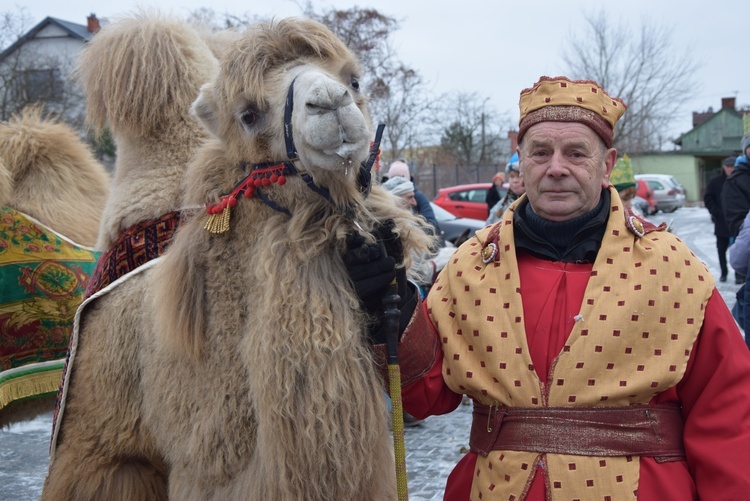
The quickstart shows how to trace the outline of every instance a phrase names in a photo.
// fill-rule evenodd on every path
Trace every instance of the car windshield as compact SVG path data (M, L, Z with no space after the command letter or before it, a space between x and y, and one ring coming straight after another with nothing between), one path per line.
M445 221L454 220L458 218L451 213L439 206L431 202L430 203L436 218L438 222Z

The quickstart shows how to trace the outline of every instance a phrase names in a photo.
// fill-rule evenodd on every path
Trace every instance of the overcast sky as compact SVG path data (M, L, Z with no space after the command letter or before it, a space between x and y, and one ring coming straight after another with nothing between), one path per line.
M603 4L615 23L620 20L637 29L645 17L672 27L672 39L676 48L692 47L696 60L702 63L697 74L699 89L666 135L674 137L691 129L692 112L720 109L722 97L736 97L738 106L750 106L750 62L747 56L748 45L747 0L722 0L715 2L700 0L631 0L617 2L588 0L548 0L513 2L494 0L364 0L358 1L314 0L317 12L327 8L371 7L400 21L400 28L394 35L394 44L401 60L421 73L436 95L448 92L475 92L497 111L518 119L518 97L521 90L532 85L542 75L554 76L564 74L565 66L560 57L561 47L570 35L581 28L584 14L597 12ZM282 17L299 15L301 10L295 2L288 0L256 0L247 2L223 0L163 0L153 1L117 0L25 0L14 2L17 9L22 3L35 24L48 16L85 24L87 15L94 13L100 18L111 18L126 14L139 6L152 7L183 17L200 7L209 7L218 13L247 14ZM4 11L15 7L12 0L0 8Z

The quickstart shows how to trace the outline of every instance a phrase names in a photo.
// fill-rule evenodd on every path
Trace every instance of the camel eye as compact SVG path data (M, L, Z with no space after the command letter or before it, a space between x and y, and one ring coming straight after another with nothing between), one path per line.
M249 127L253 126L257 120L257 113L251 109L247 109L240 115L240 119L245 127Z
M360 89L360 85L358 79L352 76L351 83L352 88L358 91Z

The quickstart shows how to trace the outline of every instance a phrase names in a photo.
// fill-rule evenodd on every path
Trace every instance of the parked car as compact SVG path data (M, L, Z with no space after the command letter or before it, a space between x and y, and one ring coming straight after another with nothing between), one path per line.
M636 196L640 198L646 202L646 210L642 211L644 215L652 215L658 213L657 203L653 192L645 180L639 179L636 182Z
M648 202L643 198L637 195L631 199L630 202L631 207L636 211L636 213L640 212L641 215L647 215L651 214Z
M487 190L492 187L492 183L478 183L472 184L458 185L440 189L433 202L444 209L458 217L463 217L485 221L490 213L486 201ZM501 197L504 197L505 193L501 191Z
M686 190L672 175L658 174L639 174L634 176L636 180L644 180L652 191L656 200L657 209L666 213L674 211L684 206L686 197Z
M481 220L469 218L458 217L432 202L431 206L434 212L440 228L442 240L451 242L455 244L457 239L463 236L467 238L473 236L475 232L485 226L485 220Z

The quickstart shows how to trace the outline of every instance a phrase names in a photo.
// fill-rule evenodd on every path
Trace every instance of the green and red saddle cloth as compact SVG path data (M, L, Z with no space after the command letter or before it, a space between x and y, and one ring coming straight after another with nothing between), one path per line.
M75 243L27 215L10 207L2 206L0 210L0 411L13 402L55 393L59 385L75 313L82 300L99 255L91 248Z
M166 250L182 220L190 211L169 213L155 220L145 221L125 231L111 249L102 254L70 240L27 215L8 207L1 207L0 212L0 412L13 402L57 394L56 415L69 358L76 312L86 298L110 286L118 279L158 256Z

